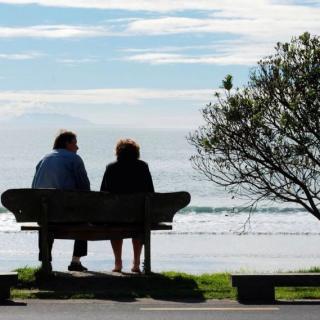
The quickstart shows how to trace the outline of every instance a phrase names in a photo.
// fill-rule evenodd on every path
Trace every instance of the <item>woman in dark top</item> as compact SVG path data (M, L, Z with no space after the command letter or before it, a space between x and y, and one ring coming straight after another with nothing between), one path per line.
M140 147L136 142L130 139L119 140L116 146L116 153L117 161L109 164L106 168L101 186L101 191L104 191L121 194L143 192L154 192L154 188L151 175L147 164L141 160L139 160L140 154ZM113 270L115 272L121 272L122 268L122 247L123 239L119 240L111 240L111 242L115 258L115 266ZM133 249L134 254L133 265L131 271L134 272L140 272L140 257L143 245L141 239L132 239Z

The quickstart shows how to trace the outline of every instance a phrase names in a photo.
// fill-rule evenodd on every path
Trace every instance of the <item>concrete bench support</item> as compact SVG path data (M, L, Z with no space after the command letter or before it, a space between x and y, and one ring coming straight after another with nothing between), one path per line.
M11 287L17 284L18 278L18 276L16 272L11 272L9 273L0 273L0 300L4 300L10 298L10 287Z
M260 301L267 302L275 302L275 287L316 287L320 286L320 273L281 273L279 274L235 274L231 275L232 281L232 286L237 288L238 292L238 300L245 302L256 302Z
M247 287L241 286L243 287L238 287L237 299L240 301L245 302L251 302L257 301L257 302L261 301L274 302L275 300L275 288L272 286L266 286L262 288L258 286L245 286Z

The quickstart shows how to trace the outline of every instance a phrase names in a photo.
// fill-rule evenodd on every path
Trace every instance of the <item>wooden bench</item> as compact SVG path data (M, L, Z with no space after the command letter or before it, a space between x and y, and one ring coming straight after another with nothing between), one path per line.
M10 287L14 286L17 284L18 280L18 276L16 272L10 272L8 273L0 273L0 300L4 300L10 298Z
M144 244L144 273L151 273L150 242L151 230L171 230L173 218L176 212L189 204L191 196L186 192L160 193L143 193L120 195L103 192L81 191L65 191L54 189L11 189L4 192L1 196L2 205L14 214L17 222L22 223L33 223L37 225L31 226L22 225L21 230L38 230L41 235L41 248L43 253L42 262L42 271L48 275L52 270L49 256L48 239L106 240L123 238L142 237Z
M231 275L232 281L232 286L237 287L238 295L238 300L241 301L252 302L256 301L275 302L275 287L315 287L320 286L320 273L280 273L278 274L235 274Z

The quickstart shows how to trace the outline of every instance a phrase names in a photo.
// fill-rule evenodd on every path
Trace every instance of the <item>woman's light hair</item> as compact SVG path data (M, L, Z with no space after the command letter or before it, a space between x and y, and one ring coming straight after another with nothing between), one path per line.
M128 138L126 139L121 139L117 142L115 152L118 160L124 160L122 159L128 160L139 159L140 155L140 146L133 140Z

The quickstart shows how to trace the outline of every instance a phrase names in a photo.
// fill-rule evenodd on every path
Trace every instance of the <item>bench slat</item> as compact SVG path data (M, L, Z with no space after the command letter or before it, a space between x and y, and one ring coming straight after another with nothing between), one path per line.
M255 274L247 275L232 275L232 284L234 287L245 286L260 286L271 285L275 287L299 286L310 287L315 287L320 286L320 273L282 273L280 274L267 274L259 275Z
M116 230L120 231L121 230L143 230L143 226L138 226L130 225L126 226L122 225L117 226L115 225L104 225L100 226L98 225L90 226L86 225L80 226L72 226L68 225L56 226L50 226L49 224L49 231L58 231L58 229L63 230L71 230L75 231L77 230L81 231L83 230L102 231L100 232L111 230L111 229L116 231ZM172 226L171 224L167 224L161 223L163 224L159 224L153 225L151 226L151 230L155 231L162 230L172 230ZM21 231L38 231L42 228L38 225L22 225L21 227Z
M134 238L138 238L143 236L144 230L143 225L99 225L90 225L86 224L84 225L49 225L48 232L56 239L72 239L85 240L96 241L103 240ZM151 225L151 230L172 230L172 225L166 224ZM36 225L22 225L21 228L22 231L38 231L42 228Z
M150 198L150 203L152 223L168 222L172 222L175 213L190 203L190 194L186 192L158 193L115 194L103 192L85 191L65 191L54 189L11 189L4 192L1 196L2 204L15 215L17 222L35 222L40 223L42 215L42 204L44 200L48 207L48 222L68 222L79 223L89 221L99 223L135 223L144 221L144 210L146 197Z

